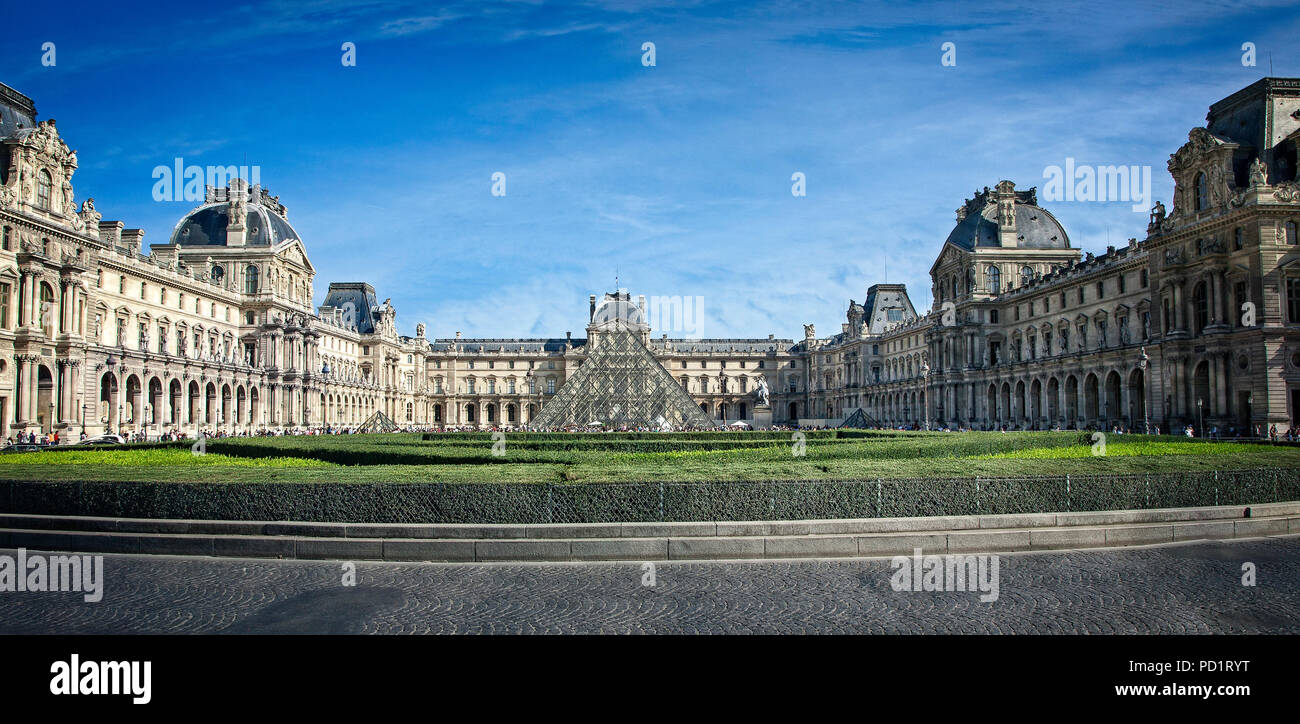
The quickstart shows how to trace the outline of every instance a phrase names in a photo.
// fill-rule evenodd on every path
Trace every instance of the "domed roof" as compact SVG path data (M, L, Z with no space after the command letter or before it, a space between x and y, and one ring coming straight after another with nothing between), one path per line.
M229 195L221 189L209 189L205 203L187 214L175 226L169 242L173 245L180 244L184 246L226 246L226 229L229 222ZM245 205L246 214L245 229L245 246L276 246L287 240L302 240L297 232L282 215L283 207L258 187L254 187Z
M614 293L606 293L592 315L591 324L598 325L621 323L621 326L631 326L648 327L643 310L631 300L629 292L619 291Z
M1031 188L1027 191L1014 191L1014 214L1016 230L1016 244L1018 248L1035 249L1070 249L1067 233L1055 217L1036 203L1036 190ZM966 201L959 213L959 221L947 238L946 242L970 251L978 247L1001 247L1000 230L996 190L991 192L987 187L981 192L977 192L974 198Z

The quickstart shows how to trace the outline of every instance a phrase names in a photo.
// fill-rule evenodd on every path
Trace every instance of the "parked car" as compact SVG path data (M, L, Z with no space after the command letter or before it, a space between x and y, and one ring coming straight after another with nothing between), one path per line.
M122 445L126 444L125 439L119 435L110 433L88 438L77 444L87 446L99 446Z

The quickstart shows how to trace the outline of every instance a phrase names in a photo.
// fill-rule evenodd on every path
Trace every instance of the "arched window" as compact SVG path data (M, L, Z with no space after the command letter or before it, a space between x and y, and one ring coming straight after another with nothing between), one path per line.
M50 209L51 199L52 179L48 171L42 169L38 175L37 188L37 205L41 208L46 209Z
M259 289L259 275L258 268L253 265L247 265L245 272L245 294L256 294Z
M1031 267L1027 266L1023 266L1020 271L1021 281L1022 286L1024 285L1028 285L1033 276L1033 271Z
M990 266L987 271L989 283L989 293L996 294L1000 293L1000 270L995 266Z
M1196 185L1195 211L1206 210L1209 206L1208 182L1206 174L1202 172L1196 178Z
M223 283L224 279L224 269L220 265L216 265L212 268L211 277L213 282L219 284Z

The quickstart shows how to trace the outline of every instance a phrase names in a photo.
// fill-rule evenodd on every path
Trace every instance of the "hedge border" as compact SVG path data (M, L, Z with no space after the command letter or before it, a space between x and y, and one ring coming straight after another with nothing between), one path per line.
M69 481L65 482L0 481L0 512L17 514L78 515L103 517L380 523L580 523L901 517L1107 510L1254 504L1300 500L1300 472L1292 468L1024 478L966 478L822 481L584 483L580 484L428 483L210 483Z

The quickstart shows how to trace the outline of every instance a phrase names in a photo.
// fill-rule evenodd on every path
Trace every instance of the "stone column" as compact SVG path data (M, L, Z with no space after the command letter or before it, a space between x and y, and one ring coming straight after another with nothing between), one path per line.
M69 360L56 360L56 371L53 381L55 385L51 399L55 401L55 411L50 425L63 424L66 408L66 398L69 387L67 377L70 371L68 364Z
M1216 401L1215 412L1216 417L1227 418L1228 412L1227 379L1229 371L1228 364L1228 356L1221 351L1213 355L1214 363L1212 367L1217 371L1216 382L1213 392Z
M1173 299L1174 328L1177 332L1185 329L1186 314L1183 305L1182 285L1180 281L1171 283Z
M14 401L13 405L15 426L22 428L26 423L28 418L27 395L27 380L29 373L26 355L16 355L15 360L15 377L16 383Z

